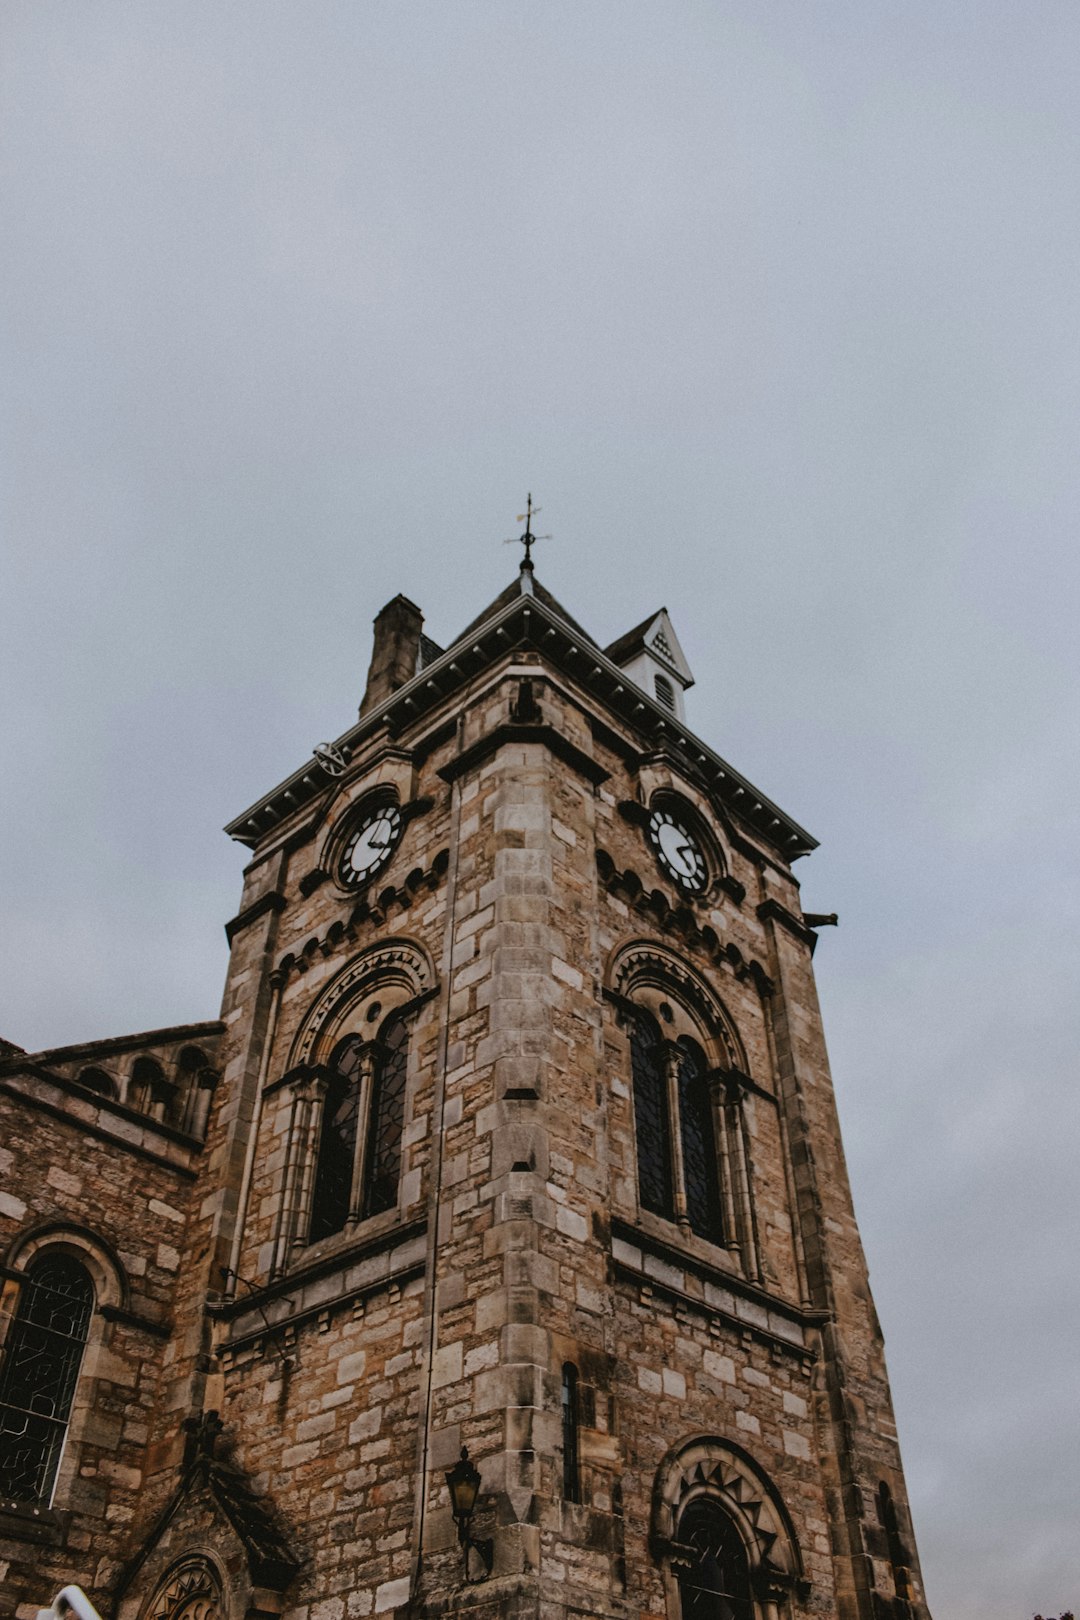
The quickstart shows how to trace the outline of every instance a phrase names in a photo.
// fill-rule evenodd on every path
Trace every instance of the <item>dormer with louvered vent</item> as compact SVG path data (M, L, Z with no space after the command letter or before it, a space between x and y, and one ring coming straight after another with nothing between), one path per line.
M683 693L695 682L665 607L661 609L606 648L606 655L652 698L681 721L685 721Z

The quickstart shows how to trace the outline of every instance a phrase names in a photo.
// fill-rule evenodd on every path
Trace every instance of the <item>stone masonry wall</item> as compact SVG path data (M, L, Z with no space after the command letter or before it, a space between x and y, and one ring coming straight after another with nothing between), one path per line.
M62 1571L111 1590L181 1476L187 1418L218 1411L239 1471L282 1522L300 1568L272 1606L288 1620L346 1620L373 1614L661 1618L675 1599L657 1482L689 1442L706 1439L768 1485L800 1562L778 1614L867 1620L892 1598L894 1572L874 1514L874 1493L885 1480L909 1529L880 1341L849 1195L798 890L789 869L707 795L692 768L652 746L535 652L516 650L410 727L368 735L339 782L265 835L246 872L223 1003L223 1066L197 1171L89 1141L82 1187L46 1181L41 1215L102 1186L104 1235L124 1252L132 1298L107 1330L63 1492L74 1513ZM665 995L681 1007L721 1079L739 1147L728 1174L732 1229L725 1248L640 1208L627 1017ZM398 1205L313 1243L308 1238L322 1068L344 1032L371 1029L400 1005L410 1030ZM707 897L690 905L656 864L641 825L654 794L675 796L707 831L724 876ZM375 793L394 800L405 822L399 848L365 893L344 892L333 872L341 820ZM443 1475L466 1445L482 1476L473 1533L494 1543L490 1579L467 1581ZM167 1553L189 1533L237 1549L200 1496L124 1588L121 1616L134 1620ZM563 1365L578 1370L581 1501L563 1499ZM63 1122L43 1113L25 1152L59 1165L73 1154ZM11 1230L39 1212L20 1192ZM15 1170L21 1187L34 1179L30 1156Z
M96 1302L52 1510L0 1504L0 1608L20 1620L33 1615L72 1579L92 1590L107 1586L127 1552L130 1528L146 1498L147 1449L169 1352L178 1276L183 1263L185 1220L194 1185L193 1148L159 1126L61 1080L19 1071L16 1063L0 1085L0 1237L4 1262L2 1329L9 1330L17 1306L19 1273L35 1252L52 1245L69 1251L85 1265L95 1285Z

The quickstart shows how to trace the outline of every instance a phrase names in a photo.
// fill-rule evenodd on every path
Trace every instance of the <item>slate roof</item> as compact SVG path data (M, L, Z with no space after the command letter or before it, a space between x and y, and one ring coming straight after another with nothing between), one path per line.
M454 647L474 634L489 620L497 615L501 610L521 596L531 595L560 618L589 646L595 647L599 645L544 586L537 581L530 571L527 585L526 572L523 568L516 579L487 606L450 645Z

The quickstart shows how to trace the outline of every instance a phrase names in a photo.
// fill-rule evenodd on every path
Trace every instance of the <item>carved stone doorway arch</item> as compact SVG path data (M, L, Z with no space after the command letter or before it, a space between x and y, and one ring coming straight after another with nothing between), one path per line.
M712 1505L742 1543L741 1559L750 1583L744 1602L728 1609L736 1615L752 1612L755 1620L787 1620L794 1603L802 1603L809 1593L794 1527L775 1486L750 1455L734 1443L715 1435L690 1439L668 1453L658 1471L654 1489L651 1535L652 1551L665 1572L669 1616L685 1620L682 1591L699 1553L695 1536L686 1534L687 1528L702 1509Z

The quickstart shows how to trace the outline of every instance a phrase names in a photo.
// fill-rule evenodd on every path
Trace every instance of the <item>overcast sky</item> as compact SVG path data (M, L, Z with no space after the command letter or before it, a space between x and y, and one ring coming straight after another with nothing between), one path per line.
M501 547L529 488L544 507L538 576L604 642L666 603L698 681L688 700L694 729L822 840L800 872L807 909L841 913L815 957L857 1204L883 1327L928 1595L937 1620L1018 1620L1080 1604L1077 797L1080 5L1024 0L436 3L7 0L0 23L0 261L4 330L0 1033L31 1049L216 1015L244 854L219 828L356 717L376 610L400 590L424 607L431 636L447 641L511 578L518 554Z

